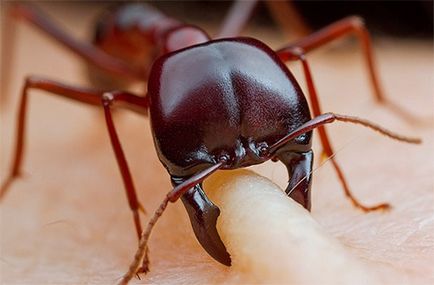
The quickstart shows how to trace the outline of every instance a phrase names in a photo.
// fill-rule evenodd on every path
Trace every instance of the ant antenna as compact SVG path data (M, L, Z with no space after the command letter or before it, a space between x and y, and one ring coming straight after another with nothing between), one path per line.
M148 252L148 247L147 245L153 228L158 220L162 215L166 208L169 202L175 202L187 191L197 184L200 183L209 176L227 164L227 157L221 157L218 163L196 174L177 186L166 195L159 207L154 213L146 228L142 233L138 249L131 264L127 273L123 276L118 285L126 285L135 276L138 271L147 272L149 263ZM142 261L143 268L139 269L141 261Z
M401 135L395 133L367 120L352 116L343 115L332 113L326 113L321 115L320 115L307 122L278 141L269 147L269 152L274 153L279 148L291 140L303 134L323 125L339 121L361 125L374 130L384 135L396 140L408 143L419 144L423 141L419 138L414 138Z

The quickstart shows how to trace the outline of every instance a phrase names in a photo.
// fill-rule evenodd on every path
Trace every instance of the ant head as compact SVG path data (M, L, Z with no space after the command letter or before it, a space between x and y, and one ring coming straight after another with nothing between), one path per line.
M191 25L181 25L168 30L164 37L163 45L163 49L165 53L170 52L184 48L194 45L200 44L211 40L209 36L206 32L199 28L195 26Z

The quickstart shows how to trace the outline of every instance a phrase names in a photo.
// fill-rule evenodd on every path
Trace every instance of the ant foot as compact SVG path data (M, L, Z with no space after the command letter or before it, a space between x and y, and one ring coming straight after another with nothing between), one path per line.
M366 213L374 211L383 211L385 212L391 210L392 206L390 204L386 203L384 203L369 207L364 206L358 203L353 201L354 205L358 208L365 212Z
M6 193L9 189L13 182L14 182L23 175L20 173L14 173L8 176L8 177L0 187L0 200L2 200Z
M137 274L145 274L149 272L149 266L150 264L148 255L149 251L150 250L146 249L146 252L143 260L142 263L141 267L138 269Z
M147 215L147 211L146 210L140 202L138 202L138 208L140 212L144 215Z

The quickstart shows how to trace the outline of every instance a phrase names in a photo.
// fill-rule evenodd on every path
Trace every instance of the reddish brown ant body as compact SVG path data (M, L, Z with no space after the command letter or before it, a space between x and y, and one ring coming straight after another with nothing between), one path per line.
M169 202L174 202L181 198L187 210L196 236L206 251L219 262L226 265L231 265L230 257L216 230L216 222L220 211L206 196L202 188L202 181L211 174L220 169L234 169L261 163L268 160L280 160L287 168L290 179L285 193L310 210L310 191L313 156L311 148L312 129L318 128L325 155L329 156L342 183L345 193L355 206L365 211L389 208L387 203L369 207L360 204L350 193L342 172L332 156L333 151L323 125L337 120L364 125L392 138L411 143L419 143L420 140L397 135L363 119L330 113L322 114L309 66L304 54L337 38L355 33L361 41L370 76L377 100L382 103L388 103L382 94L376 74L369 35L359 17L346 18L277 51L273 50L257 39L240 37L212 40L202 29L180 23L147 6L128 6L112 12L98 25L94 45L77 42L64 33L33 8L20 5L15 8L17 14L49 34L92 64L108 72L111 76L148 81L147 95L142 97L126 91L100 91L69 86L50 80L33 77L26 78L19 110L16 150L11 172L1 190L0 197L4 196L8 188L20 172L23 150L27 98L29 89L40 89L87 104L103 107L110 138L123 179L138 235L142 234L139 212L140 206L126 160L112 118L112 109L119 106L141 114L150 114L151 126L158 157L170 174L174 189L168 193L160 207L154 214L141 238L140 247L134 264L122 282L127 282L136 272L147 248L147 241L153 227ZM298 83L284 62L300 59L306 80L311 109ZM238 31L243 24L242 20L232 31ZM142 270L147 271L147 256Z

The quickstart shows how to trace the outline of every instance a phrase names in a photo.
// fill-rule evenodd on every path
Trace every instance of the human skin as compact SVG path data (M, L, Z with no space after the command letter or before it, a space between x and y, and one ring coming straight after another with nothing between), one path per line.
M120 176L109 142L102 111L33 91L31 97L24 177L14 185L1 204L1 281L5 284L101 284L114 283L125 272L136 248L136 239ZM374 104L357 48L348 46L331 52L320 52L309 57L324 111L356 115L372 120L400 133L422 137L424 144L417 146L399 143L359 127L340 124L328 127L341 165L356 196L365 203L390 202L393 207L390 212L365 214L353 208L343 195L335 174L328 162L314 173L312 218L320 225L321 233L329 236L343 247L346 253L359 262L363 262L368 274L390 284L429 284L434 282L434 233L433 162L434 136L432 120L427 124L409 124L388 110ZM222 266L209 257L196 241L184 209L178 203L171 205L156 226L150 242L151 272L138 283L264 283L268 282L235 264L232 268ZM388 97L422 118L432 118L433 89L432 44L384 41L375 49ZM86 85L80 61L50 42L30 28L22 26L20 35L10 100L1 110L1 182L8 167L13 141L13 126L19 91L25 74L41 74L69 83ZM147 118L120 112L116 120L142 203L149 213L154 210L170 187L168 176L156 157ZM254 168L283 187L287 179L284 165L269 163ZM279 245L270 238L256 241L272 246ZM321 149L315 136L314 148L318 159ZM296 63L289 66L301 78ZM350 261L342 271L350 271L353 265ZM321 272L320 268L312 267L312 274ZM282 42L273 41L275 47ZM246 208L247 213L256 209ZM321 163L316 159L315 167Z

